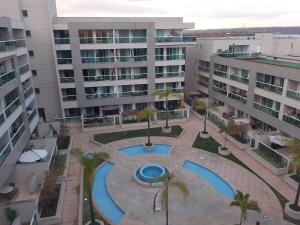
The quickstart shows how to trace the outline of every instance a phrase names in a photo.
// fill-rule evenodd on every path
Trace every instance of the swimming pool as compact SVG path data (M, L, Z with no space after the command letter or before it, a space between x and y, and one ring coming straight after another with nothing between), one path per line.
M224 196L229 198L233 198L235 194L235 190L221 177L212 171L198 164L188 160L186 160L183 165L184 168L192 171L212 185L216 192L217 192Z
M95 201L98 207L107 218L111 220L114 224L118 224L121 220L125 213L114 201L110 195L107 189L107 175L111 168L112 168L113 164L109 162L106 162L101 166L97 169L94 180L93 188L92 192L94 201Z
M151 151L149 151L149 149L143 145L141 144L142 145L137 145L124 147L119 149L119 151L120 151L127 154L131 156L135 156L147 154L169 154L171 150L172 146L173 145L163 144L156 144L151 147Z

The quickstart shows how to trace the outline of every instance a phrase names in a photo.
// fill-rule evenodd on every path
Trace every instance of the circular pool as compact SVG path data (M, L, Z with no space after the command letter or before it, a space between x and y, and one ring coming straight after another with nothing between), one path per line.
M134 175L135 180L139 183L145 186L158 186L162 185L164 179L166 174L168 172L166 168L158 164L147 164L137 169L137 170Z

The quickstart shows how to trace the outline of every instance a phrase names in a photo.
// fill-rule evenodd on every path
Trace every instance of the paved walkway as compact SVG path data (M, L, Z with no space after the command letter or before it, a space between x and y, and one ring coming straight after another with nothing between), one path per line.
M282 216L281 210L278 206L279 202L275 200L274 195L267 186L256 177L244 169L233 163L218 156L218 163L211 163L206 165L204 161L200 163L214 170L225 178L236 187L242 190L248 190L251 195L258 200L264 210L273 215ZM159 142L163 143L170 142L175 146L171 154L173 158L181 159L183 156L192 160L199 156L200 151L192 148L192 145L199 131L202 130L203 122L195 115L192 113L190 119L185 123L180 124L184 129L184 134L178 139L170 138L154 137L154 142ZM79 190L78 186L80 182L80 167L78 162L72 158L68 174L68 181L66 187L65 199L63 208L61 225L70 225L77 224L78 209L79 203ZM228 141L228 146L234 155L250 167L254 171L266 180L288 199L293 199L295 192L292 188L283 181L282 177L274 175L259 163L250 157L246 152L239 149ZM101 146L95 145L89 141L92 133L82 133L79 128L72 128L70 133L73 137L73 147L78 147L85 151L107 151L114 152L111 159L117 163L121 153L116 152L116 147L130 145L143 142L144 138L130 139L124 140ZM223 136L210 126L208 126L208 131L218 142L223 143ZM138 218L132 214L128 218L126 224L130 225L137 224L142 224ZM227 165L226 169L220 165ZM245 174L249 174L247 180ZM116 129L116 131L122 129Z

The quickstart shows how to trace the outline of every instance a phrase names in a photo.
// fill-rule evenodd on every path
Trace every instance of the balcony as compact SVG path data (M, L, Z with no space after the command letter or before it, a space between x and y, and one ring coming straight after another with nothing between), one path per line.
M24 98L26 99L33 94L33 87L31 87L27 88L24 92Z
M117 62L134 62L143 61L147 61L147 55L143 55L139 56L117 56L116 59Z
M213 86L213 91L221 94L227 96L227 90L225 89L219 88L221 87Z
M207 88L209 85L209 83L201 80L199 80L197 81L198 85L199 85Z
M65 37L67 38L54 38L54 40L55 44L59 45L60 44L70 44L70 40L69 37Z
M142 90L140 91L136 91L122 92L118 93L118 96L121 97L128 97L139 96L143 96L148 94L148 91L146 90Z
M80 44L106 44L113 43L113 37L81 37L80 40Z
M57 58L57 63L60 64L72 64L72 58Z
M216 70L214 70L214 75L220 76L221 77L228 78L228 76L227 72L219 70L214 69Z
M283 117L283 121L284 121L299 128L300 128L300 119L297 118L293 116L286 114L284 114Z
M101 75L99 76L84 76L84 81L111 81L116 80L116 76L112 75Z
M142 73L138 74L124 74L118 75L118 80L130 80L143 79L147 79L147 73Z
M300 101L300 92L298 92L291 90L287 90L286 96L293 99Z
M14 40L10 40L6 41L0 41L0 52L4 52L11 51L15 50L17 47L16 45L16 41Z
M156 36L155 39L156 42L158 43L175 42L196 42L196 37L186 36Z
M30 69L29 64L25 64L23 65L18 67L19 73L21 75L25 73L29 72Z
M5 113L7 119L20 105L20 101L19 97L17 98L13 101L5 108Z
M15 71L13 70L10 71L5 73L1 75L0 76L0 87L4 85L14 79L15 79Z
M170 87L172 88L172 92L177 93L183 93L184 89L185 88L174 88ZM165 89L156 89L156 91L161 92L163 92L167 90Z
M26 46L25 39L19 39L14 41L16 41L16 46L17 48L21 48Z
M2 125L4 123L5 119L4 112L1 112L0 115L0 125Z
M248 97L244 96L231 92L229 92L228 97L238 101L242 103L242 104L246 104L247 102L247 98Z
M86 99L95 99L110 98L117 98L118 96L118 94L116 93L95 93L93 94L88 94L84 95L86 96Z
M256 83L256 87L269 91L279 94L282 94L283 91L283 87L278 86L268 83L260 81L257 80Z
M166 61L173 60L183 60L185 59L185 55L183 54L174 54L172 55L156 55L156 57L155 55L156 61L161 61L168 60Z
M66 95L62 96L63 101L76 101L77 98L76 95Z
M179 71L177 72L170 72L156 73L156 78L167 78L180 77L184 77L185 73L184 71Z
M32 111L31 109L31 112L28 112L28 119L30 123L37 114L37 110L35 107Z
M10 143L7 143L6 146L3 147L0 151L0 168L2 165L3 164L10 153L11 151Z
M228 52L223 52L221 53L217 53L218 56L225 57L257 57L261 54L260 53L254 52L236 52L232 53Z
M109 63L114 62L114 56L109 56L107 57L81 57L82 61L82 63Z
M279 111L275 110L264 105L256 102L254 102L254 108L266 113L276 118L280 117L279 116Z
M245 84L249 84L249 79L245 77L239 76L232 74L230 74L230 80L232 80Z
M13 145L14 147L22 135L25 130L24 124L24 122L12 136L11 134L11 141Z
M60 77L60 83L73 83L74 81L74 77Z
M198 69L200 71L208 73L210 72L210 68L208 67L203 66L199 66Z
M146 41L146 37L116 37L115 40L116 43L145 43Z

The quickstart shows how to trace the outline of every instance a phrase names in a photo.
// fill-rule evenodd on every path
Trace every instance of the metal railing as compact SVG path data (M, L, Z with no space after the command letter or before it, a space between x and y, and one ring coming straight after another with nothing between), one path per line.
M220 76L221 77L228 78L228 73L224 71L214 69L214 75Z
M201 80L198 80L197 82L200 86L207 87L209 86L209 83Z
M14 79L15 79L15 72L16 71L13 70L9 71L1 75L0 76L0 87L4 85Z
M107 57L81 57L82 61L82 63L107 63L114 62L114 56L109 56Z
M101 75L99 76L84 76L84 81L111 81L116 80L116 76L114 75Z
M145 43L147 38L146 36L144 37L115 37L115 42L118 43Z
M6 146L3 147L0 152L0 167L1 167L10 153L11 151L10 143L7 143Z
M260 53L254 52L237 52L231 53L226 52L222 53L217 53L218 56L225 57L256 57L260 55Z
M4 123L5 119L5 117L4 112L1 112L0 115L0 125Z
M29 72L30 69L29 64L25 64L23 65L18 67L18 69L21 76L23 74Z
M77 99L76 95L66 95L62 96L63 101L75 101Z
M116 56L116 61L119 62L132 62L147 61L147 55L141 55L139 56Z
M25 47L26 46L25 39L19 39L15 40L16 42L16 47L18 48Z
M170 72L156 73L156 78L167 78L178 77L182 77L186 74L185 73L184 71L178 71L174 72Z
M300 100L300 92L298 92L291 90L287 90L286 96L290 98L292 98L296 100Z
M184 89L185 88L172 88L172 91L176 93L183 93ZM156 89L156 91L162 92L166 90L167 89Z
M74 81L74 77L60 77L60 83L73 83Z
M92 94L85 94L87 100L88 99L95 99L110 98L117 98L118 96L118 94L116 93L96 93Z
M238 94L231 92L229 92L228 94L228 98L229 97L242 103L245 104L247 103L247 98L246 96L242 96Z
M10 40L4 41L0 41L0 52L12 51L17 49L18 48L24 47L26 46L25 41L24 39L18 39L14 40Z
M37 114L37 110L35 107L32 112L28 115L28 121L29 119L30 123Z
M266 90L270 91L275 93L282 94L283 88L284 87L278 86L271 84L261 81L258 81L257 79L256 83L256 87Z
M157 115L157 120L164 120L166 119L166 115L168 115L168 119L174 119L187 118L187 109L177 109L173 110L169 110L166 114L166 111L160 111L156 113Z
M241 83L248 84L249 84L249 79L245 77L239 76L238 75L230 74L230 80L233 80Z
M83 44L106 44L113 43L113 37L80 37L79 40L80 38L80 43Z
M118 78L118 80L129 80L142 79L146 79L147 77L147 73L142 73L138 74L121 74L117 76Z
M69 37L64 37L66 38L54 38L55 45L56 44L70 44L70 40Z
M300 128L300 119L299 119L287 114L284 114L283 117L283 121L284 121L297 127Z
M24 92L24 98L26 99L31 95L33 94L33 87L31 87L27 88Z
M99 126L109 126L117 124L121 123L120 122L119 115L112 116L98 117L88 118L84 118L83 121L83 127L85 128Z
M173 60L183 60L185 59L185 55L183 54L174 54L170 55L156 55L155 57L156 61L161 61L168 60L166 61Z
M221 88L216 86L213 86L213 91L214 91L223 95L227 96L227 90Z
M261 111L273 116L273 117L278 118L279 116L279 111L275 110L264 105L256 102L254 102L254 108L255 108Z
M198 66L198 70L204 72L209 73L210 71L210 67L200 66Z
M13 101L6 107L5 108L5 113L7 119L20 105L20 101L19 97L17 98Z
M190 36L157 36L156 35L155 40L157 43L166 42L196 42L196 37Z
M136 96L140 96L147 95L148 93L148 91L146 90L142 90L140 91L136 91L122 92L118 93L118 96L121 97Z
M16 132L12 135L11 140L11 141L14 147L22 135L25 130L24 124L23 122Z
M72 64L72 58L57 58L57 63L60 64Z

